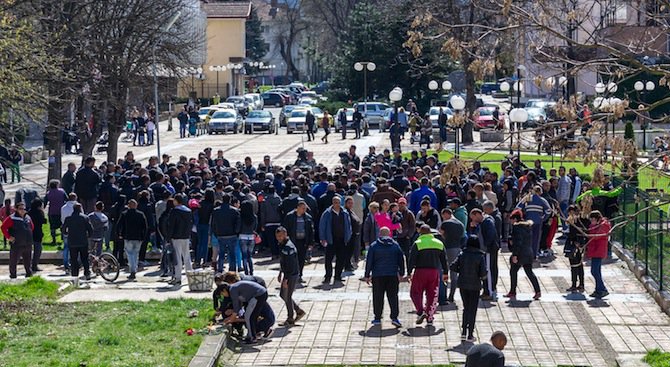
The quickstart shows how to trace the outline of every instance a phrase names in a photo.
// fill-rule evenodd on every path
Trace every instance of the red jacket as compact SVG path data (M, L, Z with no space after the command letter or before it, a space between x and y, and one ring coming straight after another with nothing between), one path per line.
M611 229L611 225L607 219L604 218L598 223L590 225L588 233L590 237L587 247L586 256L592 258L607 258L609 233Z
M31 218L27 214L22 217L15 213L4 219L0 228L5 238L14 237L14 241L12 246L23 247L33 246L33 238L32 233L34 229L34 224Z

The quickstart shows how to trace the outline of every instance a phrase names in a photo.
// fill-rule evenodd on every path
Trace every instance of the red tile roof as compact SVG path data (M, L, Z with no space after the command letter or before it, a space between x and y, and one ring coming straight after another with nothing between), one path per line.
M203 4L203 8L207 15L207 18L248 18L250 14L251 10L251 2L243 1L245 2L227 2L205 3Z

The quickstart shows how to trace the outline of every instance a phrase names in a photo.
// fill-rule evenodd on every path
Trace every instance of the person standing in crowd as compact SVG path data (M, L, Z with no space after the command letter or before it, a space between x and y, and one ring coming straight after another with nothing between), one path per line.
M570 205L567 211L568 215L566 220L570 225L570 227L564 247L565 256L568 257L571 268L571 287L566 290L568 292L584 292L584 270L583 257L586 243L588 242L588 231L590 224L590 220L581 215L579 207L575 205Z
M342 274L345 264L347 253L347 246L352 236L352 228L350 216L341 206L341 198L335 195L332 199L332 205L325 210L321 216L319 227L319 234L322 246L326 247L325 262L325 275L323 283L325 284L329 283L333 274L332 258L336 257L335 274L335 282L343 282Z
M476 234L480 245L480 250L486 254L485 261L487 272L487 276L482 297L483 300L492 301L497 301L498 264L497 263L500 247L493 217L484 214L482 210L475 208L470 213L470 233Z
M33 234L33 246L32 263L31 269L33 273L41 271L38 266L42 254L43 228L47 221L43 208L43 200L36 198L32 200L28 215L31 219L34 227Z
M353 139L360 139L361 137L361 131L363 120L363 114L357 109L354 110L352 117L352 127L355 131L355 138Z
M589 240L586 246L586 256L591 259L591 273L594 278L595 284L595 291L589 296L598 299L606 297L609 293L603 281L601 269L603 259L607 257L609 234L611 229L611 225L608 220L604 217L600 211L594 210L588 215L591 223L588 232L589 236Z
M59 180L51 180L49 183L49 187L44 200L45 205L49 205L48 212L48 218L53 246L56 246L57 233L56 231L62 226L61 209L67 200L68 199L65 190L59 187Z
M482 281L486 279L487 270L484 253L480 248L480 241L476 234L468 237L466 248L460 253L455 262L450 265L450 270L457 272L459 274L458 281L458 286L463 304L463 309L461 341L475 342L476 340L474 333L477 311L480 294L482 287Z
M510 218L512 224L511 239L509 246L512 253L510 260L510 279L511 277L510 292L505 296L511 300L516 299L516 292L518 276L518 271L522 266L533 287L535 294L533 300L539 300L541 296L540 286L538 280L533 271L533 252L531 242L532 221L523 221L523 214L519 209L511 213Z
M372 242L376 241L379 236L379 227L375 218L376 215L379 211L379 204L373 200L368 206L368 213L364 222L362 236L363 243L365 247L365 250L368 250Z
M97 202L99 186L101 182L100 176L94 169L96 161L94 157L87 157L84 162L84 166L77 171L75 181L75 192L83 208L84 214L88 214L94 211L95 203Z
M63 221L73 213L73 209L75 204L77 204L77 195L74 193L70 193L68 196L68 200L61 209L61 217ZM63 241L63 263L64 269L66 273L70 271L70 254L67 235L63 233L61 227L61 233Z
M189 117L186 106L184 106L183 110L178 114L177 118L179 122L179 128L180 138L184 138L186 137L186 133Z
M293 294L299 282L300 276L299 262L297 254L297 250L295 246L288 237L286 228L280 226L275 230L276 238L280 248L280 271L277 280L280 284L280 296L284 301L287 311L287 319L280 326L290 327L303 318L306 314L293 299Z
M192 211L185 205L187 201L186 197L181 193L174 196L176 206L170 213L167 226L168 230L166 239L174 245L176 261L175 268L175 276L169 283L177 286L181 286L182 274L182 263L187 271L193 271L189 248L189 243L191 236L191 229L193 226L193 220Z
M302 199L298 199L297 207L286 215L283 222L284 229L286 228L288 236L294 244L297 250L298 261L300 280L302 282L303 271L307 252L311 248L314 241L314 222L312 216L307 211L307 203Z
M240 234L242 225L240 211L236 208L230 205L231 197L229 194L224 194L220 206L213 211L211 215L211 231L217 239L219 247L218 254L217 272L224 272L224 263L225 255L228 254L229 266L229 271L237 271L236 249L238 241L242 238ZM249 246L246 239L250 237L248 233L244 237L244 242L245 251L241 251L244 258L245 253L249 254ZM251 261L246 262L243 258L242 262L245 269L245 275L249 270L249 274L253 273L253 267L248 268ZM255 222L255 216L251 217L245 212L247 223ZM246 232L248 232L249 225L247 224ZM253 252L253 243L251 248Z
M275 186L270 183L267 187L267 191L262 203L260 203L260 219L261 229L263 232L263 237L269 250L271 250L272 255L275 259L279 257L279 250L275 235L276 228L280 227L281 219L280 208L282 201L279 195L276 194Z
M88 218L92 228L91 243L90 249L94 252L96 256L101 256L103 248L103 241L109 227L109 220L107 216L103 212L105 207L103 201L97 201L94 212L89 214Z
M344 207L350 218L352 233L351 237L347 244L347 255L344 261L345 271L351 271L358 267L358 263L352 264L352 258L353 258L355 249L360 249L362 226L362 218L357 215L353 209L354 207L354 202L353 197L349 196L345 198L345 205Z
M129 267L129 280L135 280L138 269L139 253L142 243L146 236L148 229L147 221L145 215L137 209L137 201L132 199L128 201L127 209L122 213L117 226L118 238L124 241L124 245Z
M568 208L571 203L571 194L572 178L568 175L564 166L560 166L559 169L558 187L556 193L561 213L561 219L562 230L563 236L566 236L569 227L568 226L567 217L568 219Z
M411 282L410 295L418 316L416 324L420 325L427 319L427 326L432 326L437 305L437 301L439 281L448 282L448 275L445 271L439 280L439 273L447 269L447 264L445 248L443 243L432 234L430 226L423 224L420 229L420 236L411 248L408 269L409 278Z
M16 147L12 147L9 153L9 164L11 172L11 181L12 185L16 179L19 184L21 181L20 164L22 160L22 155Z
M448 264L452 264L457 258L467 241L467 237L464 225L454 217L451 209L447 208L442 210L442 216L443 220L439 231L443 239L445 247ZM450 286L450 290L446 301L450 303L454 303L454 297L458 283L458 272L451 270L449 274L451 282Z
M340 127L342 135L342 140L346 140L347 130L347 109L343 108L338 114L337 118L340 125Z
M400 231L397 237L397 241L403 251L405 258L408 259L409 257L409 250L411 246L411 242L415 235L416 231L416 219L414 213L408 209L407 205L407 201L404 197L399 199L398 200L399 212L402 217L400 224Z
M74 191L74 189L76 178L76 173L75 173L77 169L74 163L70 162L67 166L67 171L63 175L61 181L63 190L66 192L67 196Z
M402 250L396 241L392 240L390 229L386 227L382 227L379 231L380 237L372 243L366 257L365 278L368 285L372 283L373 305L374 318L372 321L372 325L381 325L381 320L384 303L384 295L386 295L390 308L390 316L392 324L398 328L402 327L399 317L399 303L398 299L399 285L405 274L405 262Z
M490 338L490 343L484 343L474 346L468 350L466 357L466 362L464 367L505 367L505 357L502 351L505 347L507 343L507 336L501 331L495 331Z
M254 252L256 236L256 229L258 226L258 220L251 201L245 199L240 206L240 221L239 240L243 267L245 275L253 276L253 261L252 256ZM219 257L222 265L224 254L220 249L219 253ZM225 197L228 194L224 194Z
M544 221L551 215L552 211L549 203L542 197L543 189L539 186L535 186L530 193L520 200L516 208L521 209L525 214L525 219L533 222L532 231L532 246L535 259L539 255L540 243Z
M62 233L66 234L68 238L68 244L70 251L72 266L71 273L75 280L76 285L78 281L80 260L84 268L84 273L86 280L90 280L91 276L88 258L88 252L89 242L92 232L92 228L85 214L83 213L81 204L78 203L73 206L73 214L66 218L63 224Z
M204 267L207 260L210 236L213 231L210 231L210 223L213 210L214 210L215 204L214 190L208 187L205 191L203 200L199 201L198 216L198 222L196 226L198 235L197 240L197 244L195 260L195 267ZM236 233L234 237L238 237Z
M330 133L330 118L328 112L329 111L324 111L324 114L321 121L321 127L322 127L324 131L324 136L320 139L326 144L328 144L328 136Z
M10 245L10 260L9 265L10 279L17 279L17 267L19 258L22 258L25 271L25 278L32 277L31 251L32 249L34 224L31 218L27 213L26 208L24 203L20 202L15 204L15 211L9 216L4 219L0 228L5 238L9 239Z
M312 113L310 109L307 109L306 115L305 119L307 120L305 121L307 128L307 133L308 141L316 140L314 135L316 119L314 115Z
M425 197L427 196L429 200L430 207L434 208L438 207L437 197L434 192L429 185L430 182L428 178L424 177L420 179L420 187L413 191L410 196L410 202L409 209L417 215L421 209L421 205Z
M427 225L434 230L438 229L440 225L440 216L436 209L432 208L429 199L424 199L421 203L420 210L417 216L417 221Z

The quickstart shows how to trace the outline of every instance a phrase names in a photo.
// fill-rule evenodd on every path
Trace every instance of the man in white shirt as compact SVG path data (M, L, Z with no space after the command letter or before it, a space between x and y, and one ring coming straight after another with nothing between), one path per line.
M68 196L68 200L61 208L61 219L64 224L65 219L73 214L74 209L74 205L77 204L77 195L74 193L70 193ZM70 266L69 249L67 239L67 235L63 234L62 236L63 242L63 266L67 274L70 270Z

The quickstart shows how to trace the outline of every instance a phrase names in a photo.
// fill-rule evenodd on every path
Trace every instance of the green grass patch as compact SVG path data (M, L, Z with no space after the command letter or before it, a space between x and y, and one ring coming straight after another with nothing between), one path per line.
M27 278L27 281L15 284L13 283L0 283L0 305L7 302L19 302L37 299L55 299L59 287L56 283L48 281L38 276Z
M94 366L123 367L186 366L194 355L203 339L201 335L188 336L184 331L189 328L200 329L206 326L213 313L207 300L177 299L163 302L151 301L147 303L126 301L122 302L94 302L67 304L44 301L22 302L21 307L7 307L0 301L0 345L1 365L12 366ZM188 312L193 309L199 310L199 317L188 318Z
M659 349L653 349L655 350L648 351L646 355L643 360L643 361L647 363L652 367L670 367L670 353L660 351Z

